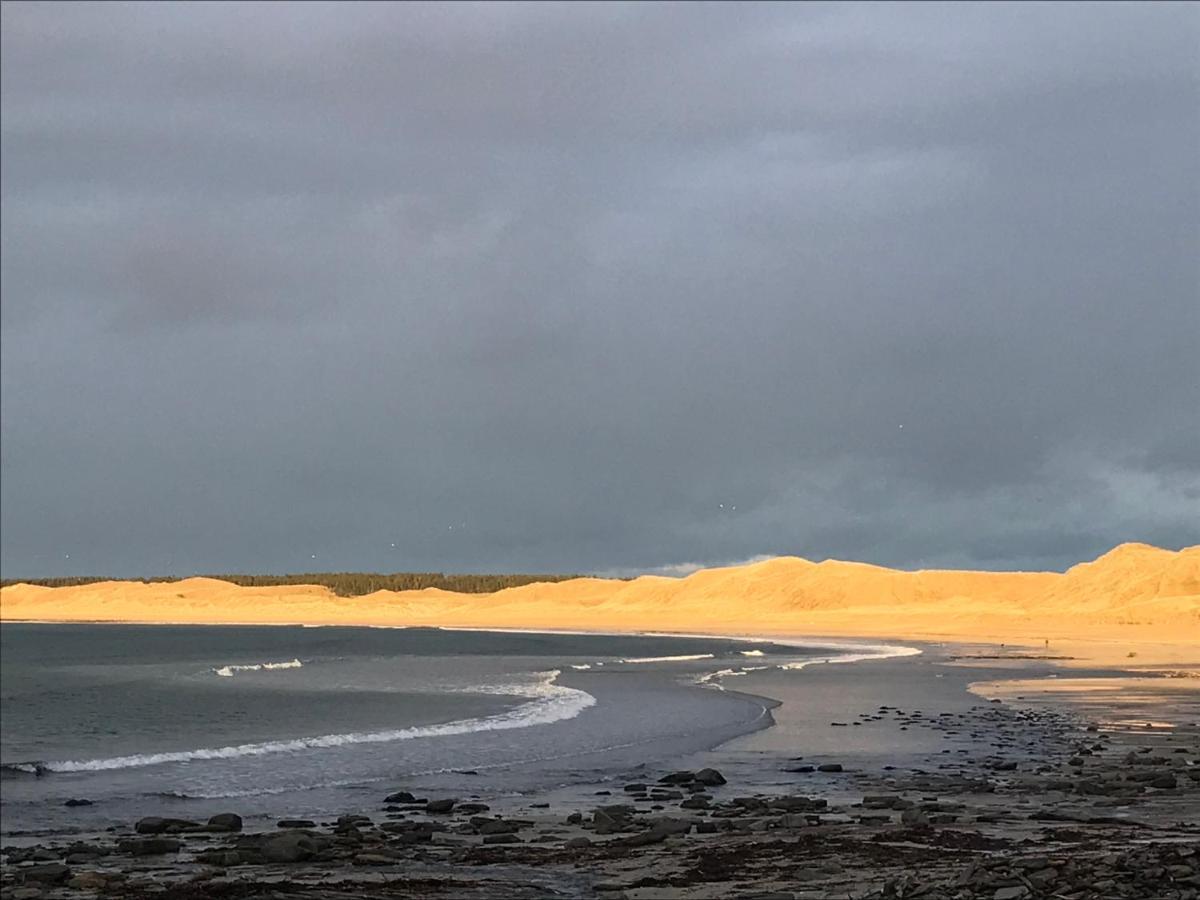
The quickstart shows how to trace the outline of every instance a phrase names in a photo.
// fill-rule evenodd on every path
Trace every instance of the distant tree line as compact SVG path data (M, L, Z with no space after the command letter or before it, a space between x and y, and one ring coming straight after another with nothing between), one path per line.
M317 585L327 587L339 596L348 597L362 596L379 590L400 591L433 588L462 593L487 593L537 582L557 582L584 576L569 574L506 574L374 573L335 572L331 573L306 573L285 575L225 574L188 577L206 577L248 587L267 587L297 585ZM185 579L177 576L118 579L99 577L69 577L38 579L5 579L0 582L0 587L23 583L49 587L71 587L113 580L135 581L143 583L174 583Z

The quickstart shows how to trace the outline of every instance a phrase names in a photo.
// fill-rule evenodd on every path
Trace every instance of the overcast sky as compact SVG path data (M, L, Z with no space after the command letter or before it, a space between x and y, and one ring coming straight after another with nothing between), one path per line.
M1133 539L1174 547L1200 542L1200 4L721 5L6 4L2 9L2 561L3 576L334 570L662 572L777 554L858 559L907 567L1061 568Z

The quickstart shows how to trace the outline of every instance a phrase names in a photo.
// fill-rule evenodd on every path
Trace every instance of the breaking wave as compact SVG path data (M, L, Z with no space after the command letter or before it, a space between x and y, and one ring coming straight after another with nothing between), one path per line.
M24 762L0 764L0 778L33 777L39 777L48 771L47 766L39 761Z
M303 664L297 657L289 661L239 665L230 664L212 670L217 676L232 677L235 672L300 668Z
M781 664L777 667L784 670L798 670L813 664L828 663L847 663L871 660L921 655L922 651L916 648L896 645L848 644L826 644L830 648L857 652L846 652L831 656L824 656Z
M630 658L619 660L623 663L647 663L689 661L708 659L714 658L714 654L710 653L700 654L669 656Z
M86 760L70 760L46 763L44 769L51 772L77 772L122 769L198 760L228 759L331 748L355 744L380 743L464 734L481 731L514 729L553 723L573 718L597 702L592 695L584 691L555 684L559 670L537 673L538 682L531 684L517 684L489 687L486 692L528 698L528 702L506 712L484 717L476 717L434 725L370 732L359 732L217 747Z

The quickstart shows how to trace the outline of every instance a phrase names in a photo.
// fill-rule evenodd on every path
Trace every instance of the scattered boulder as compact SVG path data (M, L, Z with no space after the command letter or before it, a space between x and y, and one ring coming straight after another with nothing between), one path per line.
M456 804L456 800L452 799L429 800L426 806L426 812L430 814L448 814L452 812Z
M894 804L901 799L898 795L868 795L863 798L862 804L863 808L878 810L891 809L895 808Z
M196 862L223 868L238 865L242 862L241 855L235 850L230 850L215 848L201 851L195 855Z
M264 859L269 862L290 863L303 861L311 858L318 850L318 845L312 836L302 831L289 831L268 836L261 842L259 849Z
M81 798L72 798L65 801L63 805L66 807L84 807L94 805L92 800Z
M238 815L234 813L221 813L211 816L208 821L207 826L210 830L228 832L237 832L242 830L243 824L242 818Z
M519 830L519 825L514 822L497 819L491 819L477 823L472 823L477 833L483 835L514 834Z
M638 847L661 843L669 837L680 835L686 835L691 829L693 823L686 820L663 818L654 821L649 829L640 833L619 840L616 845L627 847Z
M705 768L698 771L695 775L693 780L702 785L711 787L725 785L727 782L726 778L717 770L712 768Z
M593 824L597 834L608 834L621 831L629 824L633 811L632 807L621 805L610 806L597 808L593 813Z
M486 845L523 843L517 835L509 833L510 834L493 834L484 836L482 842Z
M70 876L70 868L62 863L51 863L42 865L35 865L20 870L21 878L26 882L36 882L40 884L51 885L61 884L67 881Z
M188 820L152 816L140 819L135 825L135 831L139 834L151 834L174 833L192 830L198 830L202 827L199 823Z
M135 856L161 855L178 852L182 846L181 841L172 838L156 837L122 839L118 844L118 849L122 852Z
M902 811L900 817L901 823L907 826L921 826L929 824L929 818L922 810L915 808L910 808Z
M100 891L105 889L109 882L109 877L100 872L90 871L86 871L77 874L70 878L68 882L68 887L78 890Z
M696 779L696 774L689 771L679 771L662 776L659 780L659 784L668 784L672 785L683 784L689 784Z
M358 865L394 865L397 861L393 857L378 853L361 853L354 856L354 863Z

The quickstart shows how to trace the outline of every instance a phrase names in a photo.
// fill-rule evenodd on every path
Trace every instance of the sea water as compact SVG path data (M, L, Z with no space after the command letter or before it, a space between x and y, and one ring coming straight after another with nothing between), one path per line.
M711 746L770 723L770 702L719 687L721 676L767 665L791 666L831 654L829 650L718 638L411 629L185 626L63 625L7 623L0 627L0 827L5 834L90 830L152 814L197 818L227 809L250 818L328 815L377 807L383 793L404 786L475 794L520 793L601 779L615 772ZM88 806L65 806L71 799L92 801Z

